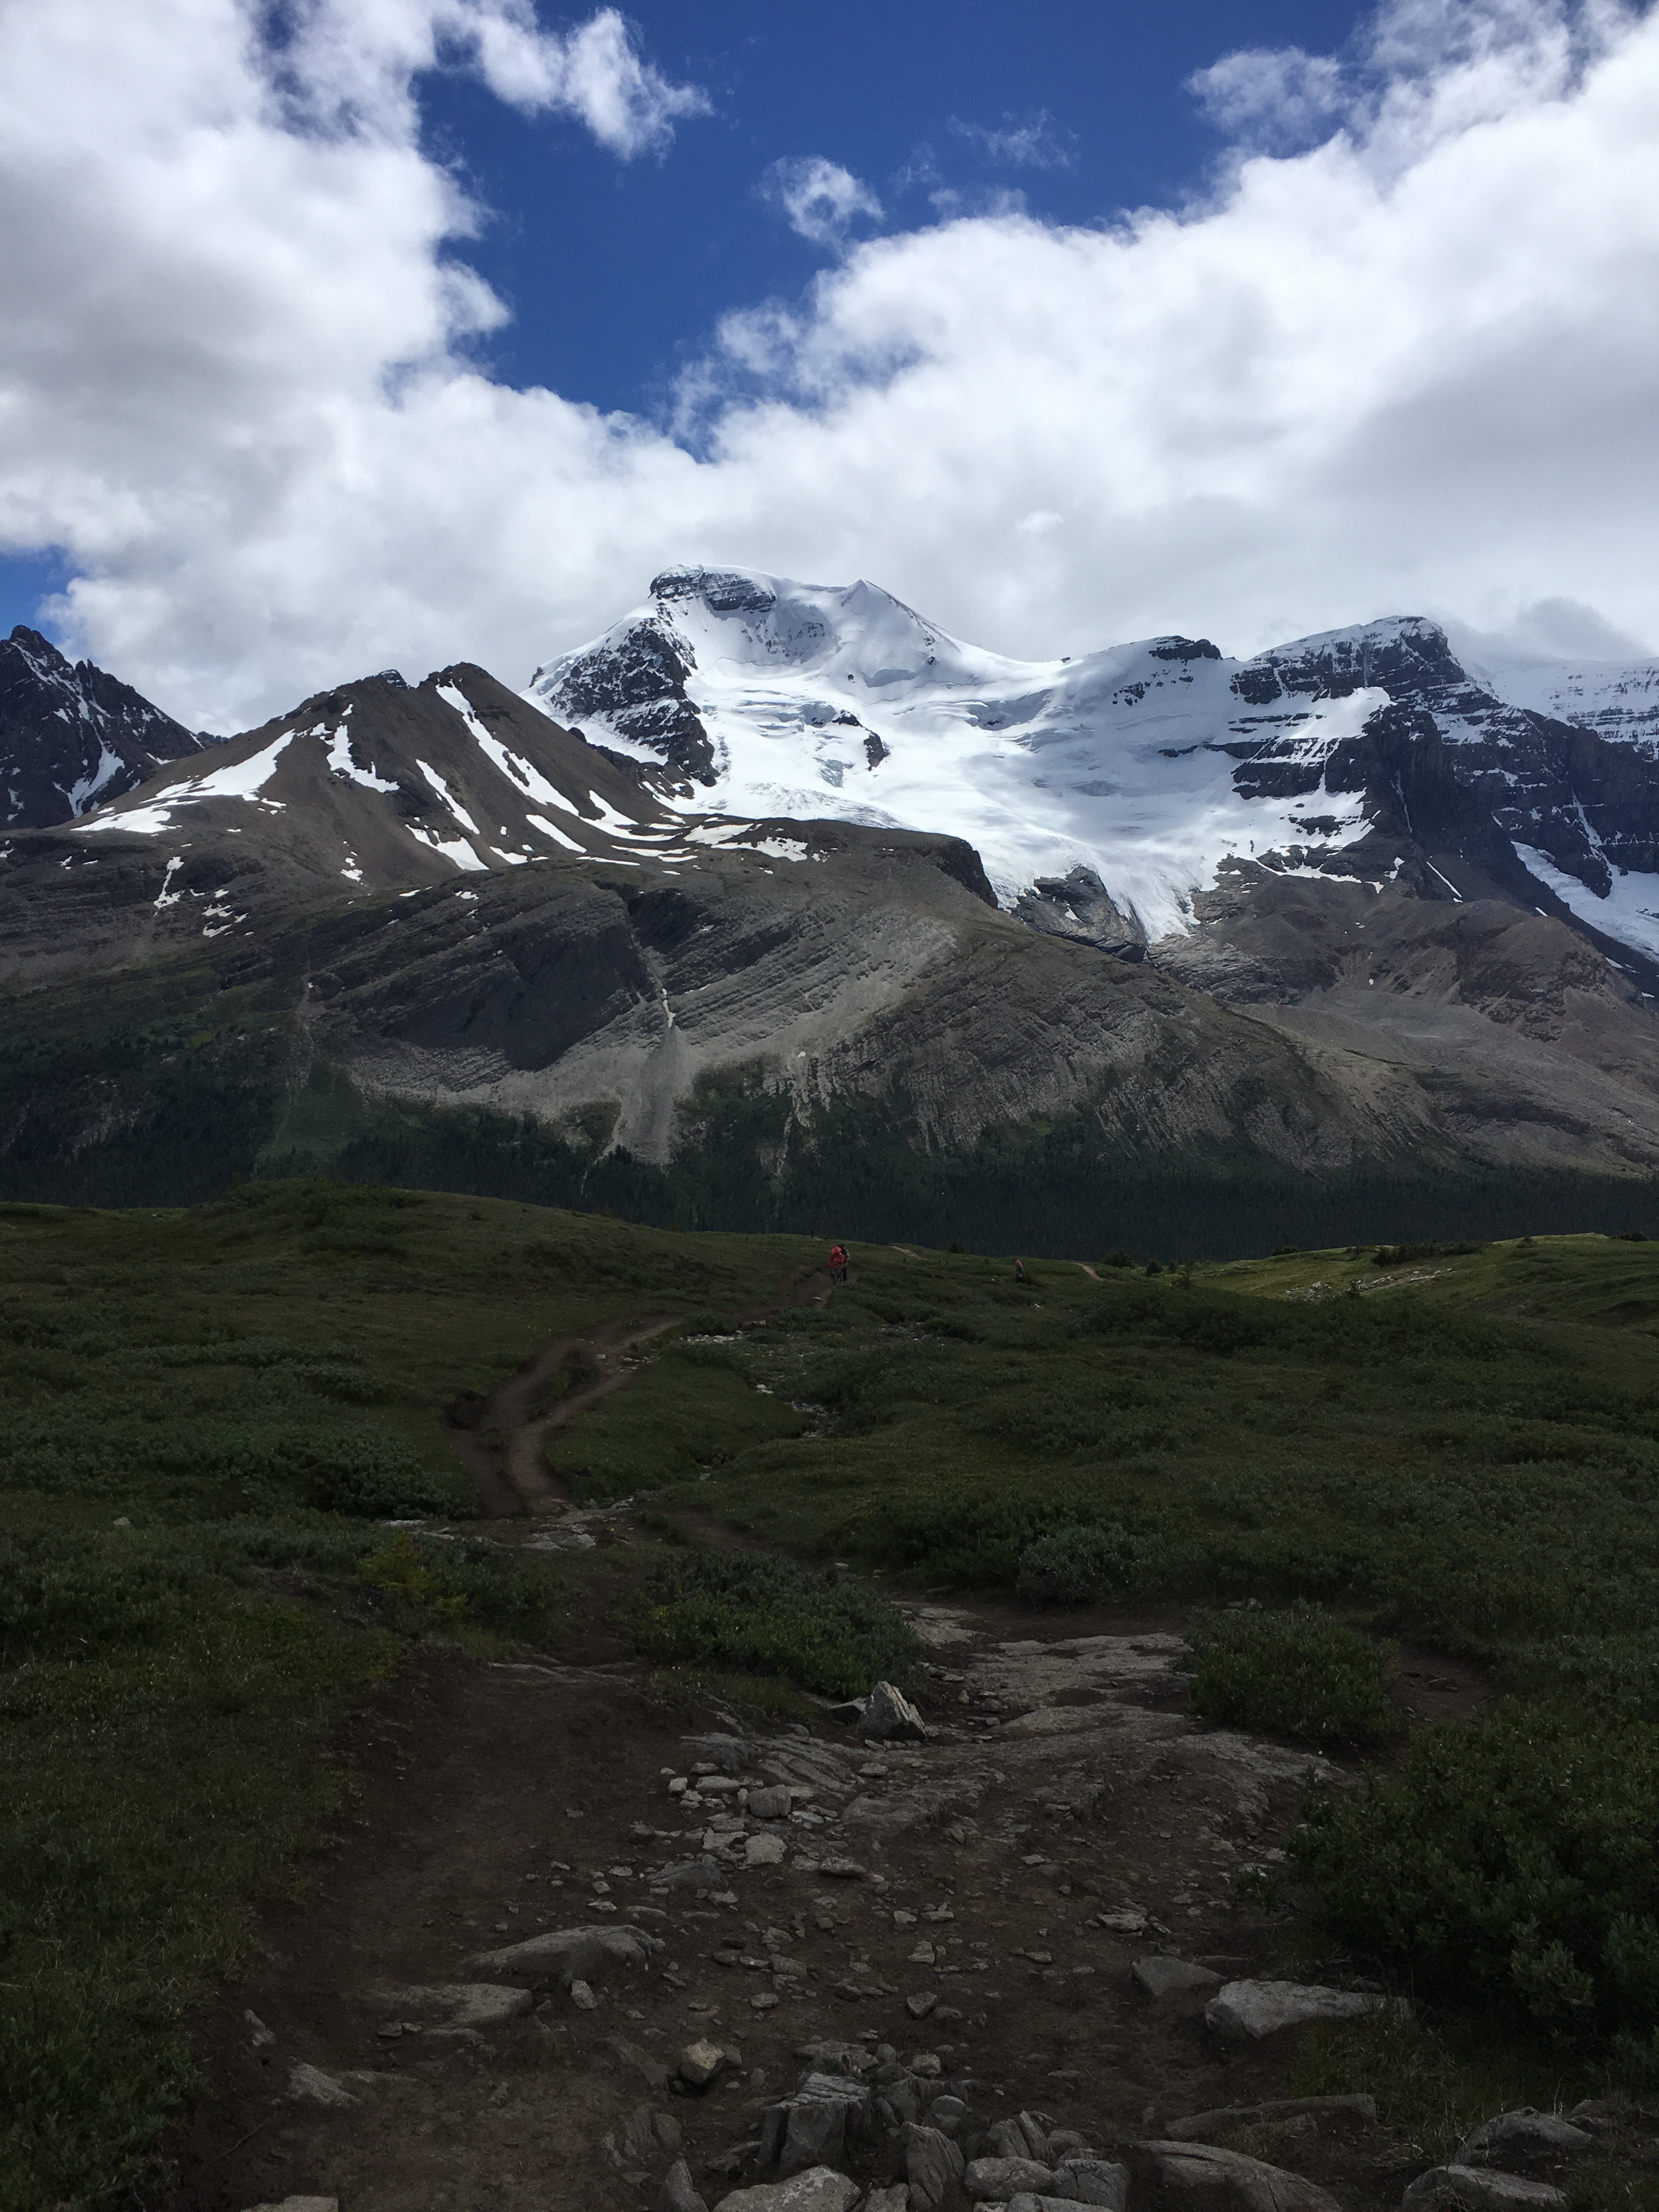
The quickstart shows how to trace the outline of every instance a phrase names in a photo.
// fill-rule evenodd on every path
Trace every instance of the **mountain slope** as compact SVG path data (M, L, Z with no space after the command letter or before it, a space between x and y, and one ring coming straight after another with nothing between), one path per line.
M1042 926L1121 947L1176 940L1202 925L1196 902L1224 879L1312 873L1382 885L1405 878L1426 899L1496 893L1577 921L1638 954L1645 975L1659 957L1659 747L1646 741L1642 672L1621 672L1614 705L1580 686L1571 700L1589 720L1572 721L1498 696L1465 672L1435 624L1400 617L1304 639L1240 663L1205 639L1156 638L1061 662L1022 664L961 644L876 586L814 587L752 572L683 568L657 577L650 600L593 643L537 670L527 696L654 775L665 797L689 809L828 816L945 830L975 845L1002 902Z
M1584 867L1589 839L1554 793L1554 731L1469 688L1431 625L1400 623L1312 641L1233 669L1200 640L1132 649L1117 714L1164 848L1213 856L1174 928L1152 937L1140 901L1080 863L1000 902L973 846L945 829L846 818L702 810L731 793L734 749L775 743L744 722L705 787L613 717L600 747L468 663L410 685L391 672L336 688L201 757L177 761L86 819L0 839L0 980L9 1051L0 1077L0 1188L15 1195L159 1200L219 1188L231 1174L317 1170L592 1204L686 1224L787 1225L1096 1250L1130 1237L1219 1252L1274 1242L1631 1218L1659 1188L1659 1037L1634 953L1620 962L1524 869L1495 805ZM1102 748L1095 726L1060 731L1053 702L1023 709L1005 665L957 647L866 586L848 682L911 688L915 714L860 718L866 780L905 763L917 788L964 744L1002 777L1000 824L1022 835ZM850 651L825 611L769 608L756 633L784 669ZM853 726L795 720L777 743L843 772L808 796L846 794ZM1234 829L1290 818L1322 844L1316 858L1231 854Z
M73 664L38 632L20 624L0 646L0 829L36 828L75 819L137 786L161 763L198 752L216 742L205 733L191 732L115 678L88 661Z

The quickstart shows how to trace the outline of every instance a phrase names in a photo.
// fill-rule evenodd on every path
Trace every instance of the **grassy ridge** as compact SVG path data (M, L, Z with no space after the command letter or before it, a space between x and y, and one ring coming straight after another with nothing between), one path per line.
M1499 1247L1413 1267L1377 1270L1370 1255L1316 1255L1159 1276L1044 1262L1018 1287L1006 1266L969 1256L858 1249L859 1281L823 1315L798 1313L720 1347L670 1349L625 1401L604 1407L555 1447L574 1479L613 1491L653 1484L795 1546L825 1547L932 1582L1044 1595L1057 1533L1073 1532L1071 1565L1049 1595L1062 1598L1317 1601L1456 1640L1564 1658L1589 1621L1603 1638L1644 1638L1659 1613L1659 1407L1652 1341L1659 1317L1659 1247L1574 1237ZM763 1437L694 1415L708 1401L701 1363L719 1351L730 1403L808 1408L795 1435ZM697 1462L696 1478L661 1485L672 1434L675 1467ZM1638 1650L1608 1643L1607 1662L1640 1673Z

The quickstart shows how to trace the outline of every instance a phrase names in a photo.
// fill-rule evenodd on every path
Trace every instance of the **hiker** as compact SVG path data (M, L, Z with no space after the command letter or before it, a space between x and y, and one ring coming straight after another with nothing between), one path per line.
M848 1255L843 1245L838 1242L832 1247L830 1256L829 1266L832 1284L845 1285L848 1279Z
M1014 1275L1017 1284L1024 1284L1026 1279L1023 1260L1017 1257L1014 1265Z

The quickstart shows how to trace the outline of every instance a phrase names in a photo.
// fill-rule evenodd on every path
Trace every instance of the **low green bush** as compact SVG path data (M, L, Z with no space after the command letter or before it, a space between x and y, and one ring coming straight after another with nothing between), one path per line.
M1229 1613L1203 1619L1188 1632L1195 1656L1189 1698L1194 1712L1323 1748L1376 1746L1401 1733L1404 1720L1389 1695L1391 1654L1366 1638L1311 1608Z
M904 1680L920 1653L919 1641L898 1609L878 1594L769 1556L696 1551L659 1566L632 1622L632 1640L641 1655L661 1662L730 1668L757 1675L780 1677L824 1693L848 1697L863 1693L878 1679Z
M1027 1603L1041 1606L1080 1605L1124 1595L1154 1581L1166 1548L1155 1538L1144 1537L1121 1522L1100 1526L1074 1526L1039 1537L1021 1554L1016 1581L1017 1594Z
M1449 2008L1487 2008L1522 2021L1547 2042L1605 2051L1628 2076L1659 2078L1659 1730L1626 1713L1510 1703L1473 1726L1435 1725L1417 1733L1402 1772L1310 1798L1305 1827L1291 1840L1292 1862L1316 1889L1326 1930L1343 1944Z

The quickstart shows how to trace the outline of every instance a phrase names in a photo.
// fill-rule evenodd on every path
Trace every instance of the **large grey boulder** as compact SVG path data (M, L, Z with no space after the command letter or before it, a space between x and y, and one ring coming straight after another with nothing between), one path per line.
M1130 2149L1130 2166L1136 2179L1167 2212L1340 2212L1335 2199L1312 2181L1265 2162L1212 2146L1167 2140L1137 2143Z
M1135 1960L1132 1965L1133 1978L1144 1992L1154 2000L1221 1989L1222 1977L1212 1971L1174 1957L1156 1956Z
M1005 2203L1018 2193L1050 2194L1054 2177L1052 2168L1026 2156L981 2157L968 2162L963 2180L968 2195L975 2201Z
M683 2158L676 2160L665 2177L654 2204L653 2212L709 2212L705 2201L696 2190L688 2162Z
M1473 2166L1450 2163L1420 2174L1407 2189L1401 2199L1401 2212L1547 2212L1566 2203L1565 2193L1548 2183L1510 2173L1491 2166Z
M780 2171L785 2176L816 2166L846 2162L849 2142L869 2130L873 2100L866 2087L849 2078L816 2072L809 2075L787 2105L783 2138L779 2155Z
M511 1972L568 1987L575 1980L593 1981L607 1966L631 1967L646 1965L653 1954L664 1949L663 1939L635 1926L621 1923L612 1925L590 1925L547 1932L499 1949L479 1954L473 1964L496 1972Z
M1562 2117L1522 2107L1498 2116L1476 2128L1454 2151L1449 2164L1465 2166L1510 2166L1547 2162L1593 2148L1595 2137Z
M1121 2163L1085 2154L1062 2158L1054 2167L1054 2194L1062 2200L1108 2208L1108 2212L1126 2212L1129 2184L1128 2168Z
M1006 2202L1006 2212L1076 2212L1077 2198L1042 2196L1022 2191Z
M848 2212L863 2193L860 2184L826 2166L819 2166L785 2179L739 2189L720 2200L714 2212Z
M1382 2000L1373 1995L1286 1982L1248 1980L1226 1984L1205 2008L1206 2025L1224 2039L1236 2042L1259 2041L1282 2032L1315 2021L1343 2021L1360 2017L1376 2008Z
M912 2212L939 2212L960 2184L964 2170L963 2154L954 2142L937 2129L915 2124L907 2128L903 2137L907 2180L909 2185Z
M856 1733L871 1741L926 1741L927 1729L917 1708L891 1683L878 1680L865 1701L856 1725Z

